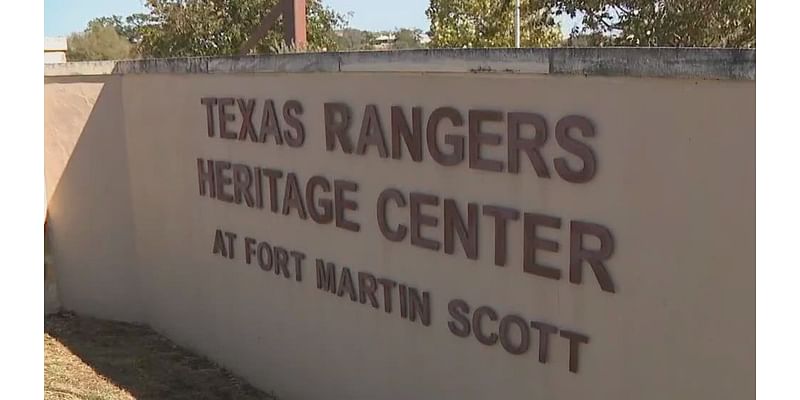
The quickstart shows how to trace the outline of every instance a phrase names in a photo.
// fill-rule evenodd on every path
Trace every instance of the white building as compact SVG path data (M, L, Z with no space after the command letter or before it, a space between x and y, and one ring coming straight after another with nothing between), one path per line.
M44 60L45 64L52 63L62 63L66 62L67 40L65 37L45 37L44 44Z
M373 44L376 49L384 50L390 48L395 42L397 40L394 34L390 34L388 35L382 35L378 36L373 40Z

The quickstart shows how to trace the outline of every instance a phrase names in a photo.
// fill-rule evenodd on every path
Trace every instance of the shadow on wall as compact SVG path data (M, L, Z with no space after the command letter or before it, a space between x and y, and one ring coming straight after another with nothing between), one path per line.
M143 311L139 295L131 200L121 93L121 77L113 75L101 76L45 77L45 164L48 207L47 228L47 239L51 265L47 275L53 274L58 287L58 297L63 308L84 314L116 320L143 321Z
M50 254L50 247L48 243L47 217L46 215L44 226L44 277L45 315L46 315L60 311L60 305L57 290L57 286L54 274L54 266L53 266Z
M144 322L145 310L141 303L125 124L122 100L122 81L120 75L45 77L45 159L47 206L45 225L46 252L45 285L53 294L57 285L57 300L46 297L46 301L60 303L62 308L77 313L58 313L45 316L45 333L53 337L45 340L46 350L57 341L99 374L138 399L275 399L244 383L204 358L187 352L146 326L115 321ZM86 390L96 390L82 380L85 374L69 373L79 366L59 365L66 378L57 385L74 385L74 391L93 398ZM48 369L55 363L65 363L69 357L51 357L46 362L47 381L59 379L60 374Z
M110 393L104 392L98 374L137 399L220 399L267 400L276 398L252 387L206 359L186 351L144 325L99 320L63 313L49 316L45 319L45 332L94 370L94 374L85 374L77 371L84 369L73 357L65 357L63 351L59 353L54 342L46 342L46 386L91 398L107 398Z

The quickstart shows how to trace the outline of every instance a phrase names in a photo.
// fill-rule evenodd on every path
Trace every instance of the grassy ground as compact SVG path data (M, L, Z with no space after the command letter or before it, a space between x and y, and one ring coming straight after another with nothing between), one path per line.
M72 314L58 314L45 317L45 399L179 399L207 399L211 400L232 399L254 400L259 399L275 399L274 396L260 392L209 361L180 348L162 336L144 326L79 317Z

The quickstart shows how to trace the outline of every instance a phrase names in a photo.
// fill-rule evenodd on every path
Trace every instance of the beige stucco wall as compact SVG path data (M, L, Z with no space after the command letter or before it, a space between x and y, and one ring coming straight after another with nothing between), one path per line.
M45 79L45 177L48 208L48 250L51 254L50 270L55 272L61 306L105 318L136 321L143 320L139 289L128 171L129 167L122 104L122 77L109 75L88 77L54 77Z
M88 120L49 204L63 306L86 314L145 321L179 343L201 352L283 399L528 398L567 399L752 399L755 389L755 82L565 76L396 73L203 74L199 75L151 74L117 76L100 83L46 82L47 115L48 145L74 142L83 118ZM349 102L359 123L364 104L378 104L388 133L389 105L420 106L427 112L439 106L538 112L550 123L574 113L593 120L598 134L591 142L599 160L597 177L585 185L536 178L527 164L520 174L499 174L434 164L380 159L372 149L365 157L325 151L322 106L325 101ZM587 267L583 286L535 277L521 272L521 234L510 234L508 266L499 269L492 264L491 225L483 219L478 261L384 240L375 223L375 200L382 189L390 186L459 200L508 206L521 210L601 223L613 230L616 248L610 267L618 293L602 292ZM359 182L358 234L280 214L215 201L197 194L197 157L273 167L297 173L303 180L317 174ZM548 365L536 362L536 330L529 352L518 356L449 333L447 301L464 298L472 308L489 304L502 315L512 313L585 332L592 342L581 348L580 373L569 373L566 341L553 341ZM299 149L207 138L204 96L302 101L307 142ZM432 326L426 327L316 289L314 259L318 257L431 291ZM257 267L211 255L212 235L217 227L306 253L303 283L282 279ZM543 259L567 272L567 251ZM567 228L551 237L568 244ZM500 147L484 153L502 159Z

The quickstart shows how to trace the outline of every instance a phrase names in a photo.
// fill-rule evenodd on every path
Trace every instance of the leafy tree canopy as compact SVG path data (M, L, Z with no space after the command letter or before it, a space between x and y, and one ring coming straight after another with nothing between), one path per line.
M514 47L514 0L431 0L426 13L430 21L431 47ZM520 42L523 47L542 47L559 45L562 37L559 27L543 0L522 0L520 10Z
M372 44L377 34L373 32L348 27L339 31L336 37L337 47L340 50L367 50L372 49Z
M280 0L146 0L147 13L134 14L125 18L114 16L97 19L115 27L117 31L135 45L137 53L143 57L168 57L230 55L237 54L240 47L254 31L263 16ZM312 50L335 50L337 45L334 30L344 25L344 17L323 5L321 0L307 0L307 32L308 48ZM256 53L278 52L288 47L283 42L283 24L282 17L258 43L255 48Z
M521 0L521 45L525 47L542 47L563 45L580 46L652 46L755 47L755 0ZM118 16L105 17L91 20L85 32L70 35L68 56L71 60L116 59L135 56L150 57L204 56L237 54L240 46L252 33L262 18L279 0L146 0L147 12L124 17ZM511 47L514 43L514 0L431 0L426 13L430 21L430 47ZM375 48L375 38L380 35L393 35L397 39L389 48L401 49L422 47L420 40L422 32L416 29L397 29L392 32L371 32L348 28L344 16L323 5L322 0L307 0L308 49L313 50L362 50ZM293 51L282 42L282 22L278 21L254 49L259 53ZM568 39L564 39L555 18L564 14L580 21Z
M422 35L422 31L419 29L414 29L402 28L394 31L395 42L393 47L396 49L414 49L422 47L421 39Z
M79 61L112 60L130 58L132 46L127 39L119 34L112 25L99 21L91 21L84 32L76 33L71 34L67 39L68 50L66 56L69 61Z
M755 0L543 0L558 15L564 13L571 16L583 18L581 26L575 29L572 36L578 36L602 39L599 44L604 45L689 47L755 47Z

